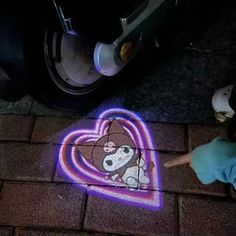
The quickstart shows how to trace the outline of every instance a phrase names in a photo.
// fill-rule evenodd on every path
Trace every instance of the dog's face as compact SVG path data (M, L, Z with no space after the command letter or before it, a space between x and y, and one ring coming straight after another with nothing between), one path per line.
M86 160L91 160L94 166L99 170L103 172L113 172L118 170L126 165L135 155L136 148L134 143L131 137L126 131L118 122L119 121L114 120L111 125L108 131L108 134L100 138L95 142L87 142L82 146L78 147L80 152Z
M119 169L124 166L131 160L134 155L134 149L127 145L123 145L117 149L115 153L108 155L104 158L103 162L103 166L106 171L111 172Z

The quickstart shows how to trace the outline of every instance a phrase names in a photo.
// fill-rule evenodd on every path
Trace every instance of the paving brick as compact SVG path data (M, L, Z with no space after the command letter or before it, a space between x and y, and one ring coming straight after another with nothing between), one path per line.
M93 127L94 127L94 120L78 120L70 119L56 118L42 117L38 117L36 121L32 136L32 142L41 143L61 143L64 137L70 133L70 132L81 129L89 129Z
M57 146L49 145L34 145L18 143L2 143L0 146L0 179L15 180L43 181L51 181L52 179L56 161L55 156Z
M35 230L19 229L16 229L15 234L15 236L79 236L81 235L77 233L79 232L71 231L49 231L43 230L39 231Z
M12 236L13 234L13 228L5 227L0 227L0 236Z
M0 116L0 140L5 140L24 141L28 141L32 127L33 118L28 116L24 116L6 115L2 115L4 116Z
M178 192L187 193L194 193L209 194L223 196L225 195L225 191L224 184L220 183L214 183L210 185L204 185L200 183L193 170L188 166L181 166L170 168L169 169L164 167L164 163L176 157L176 155L172 154L166 154L160 153L159 156L160 164L160 168L161 188L162 190Z
M206 144L216 137L222 134L224 129L223 127L219 127L200 125L190 125L189 128L189 150L192 150L200 145Z
M140 235L154 236L159 235L174 235L176 231L175 206L174 196L170 194L164 194L163 199L164 203L162 209L155 211L144 209L137 207L126 205L121 202L114 202L110 200L98 197L94 195L89 195L88 200L86 215L85 214L84 229L93 231L110 233L119 234L129 234L137 236Z
M58 182L58 183L62 182L71 183L75 183L75 181L74 181L68 177L67 176L61 166L59 162L57 162L56 168L53 179L54 182ZM81 183L83 181L77 181L77 183Z
M56 184L47 184L13 183L5 183L0 196L0 225L24 226L35 227L61 228L68 229L80 229L81 225L84 201L85 194L83 190L79 190L76 185Z
M168 124L148 123L150 124L148 124L153 135L156 143L156 146L158 150L172 151L187 151L187 145L186 128L184 125Z
M235 219L236 217L236 203L230 202L226 202L214 200L186 197L182 196L179 201L180 229L180 235L184 236L195 235L213 235L217 236L224 235L235 235L236 229Z

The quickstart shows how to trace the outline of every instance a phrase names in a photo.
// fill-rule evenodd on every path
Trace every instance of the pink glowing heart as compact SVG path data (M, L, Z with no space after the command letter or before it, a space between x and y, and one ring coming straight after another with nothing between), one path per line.
M153 209L158 209L161 205L160 193L152 189L159 189L160 185L158 167L158 159L157 152L153 151L154 147L151 136L145 124L138 116L133 113L123 109L111 109L102 113L95 122L93 129L83 129L76 130L70 133L64 138L59 154L59 161L61 168L68 177L75 183L86 183L92 185L86 189L91 193L110 198L117 201Z

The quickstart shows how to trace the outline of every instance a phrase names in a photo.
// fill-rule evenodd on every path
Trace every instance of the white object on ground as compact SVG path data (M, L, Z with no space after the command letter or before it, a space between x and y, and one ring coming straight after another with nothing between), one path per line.
M216 117L219 121L223 122L224 122L224 120L222 121L222 116L225 117L225 121L228 118L232 118L235 113L235 111L230 107L229 102L230 97L232 93L233 85L231 85L217 90L213 96L212 101L212 106L216 113Z

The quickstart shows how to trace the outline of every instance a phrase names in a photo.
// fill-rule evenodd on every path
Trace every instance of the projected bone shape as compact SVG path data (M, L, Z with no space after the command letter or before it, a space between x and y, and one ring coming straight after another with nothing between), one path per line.
M138 116L133 113L123 109L111 109L102 113L91 129L78 129L68 134L64 139L59 154L59 161L61 168L70 179L77 183L89 184L88 192L112 199L117 201L139 206L155 209L159 208L161 204L160 193L157 191L153 191L153 189L158 189L160 185L158 169L158 159L157 152L151 151L154 147L150 133L145 124Z

